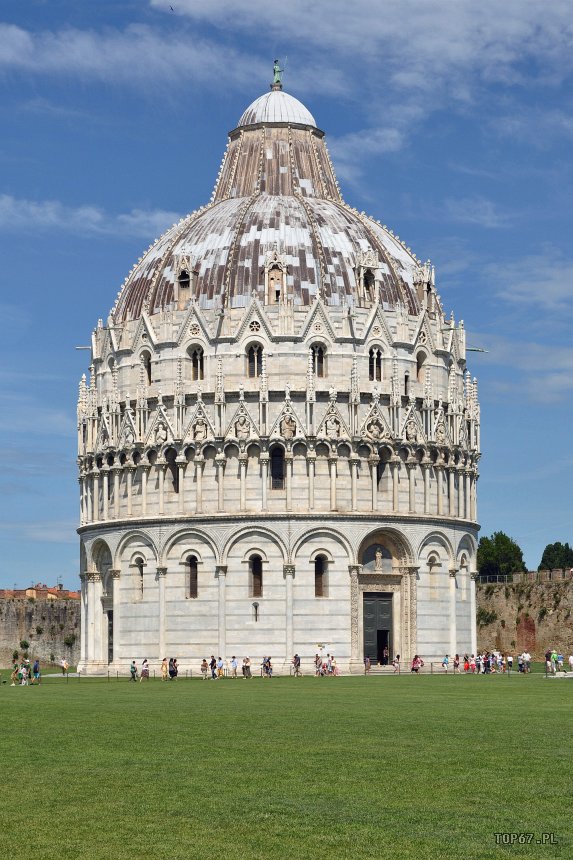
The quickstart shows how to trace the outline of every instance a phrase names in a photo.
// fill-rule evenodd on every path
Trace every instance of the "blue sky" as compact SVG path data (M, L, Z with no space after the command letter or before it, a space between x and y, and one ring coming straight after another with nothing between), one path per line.
M422 259L432 258L444 307L465 321L469 344L490 350L487 354L470 354L470 368L480 381L483 457L477 499L483 535L501 528L521 543L528 566L536 568L546 543L573 539L571 515L573 348L570 336L573 311L573 254L571 246L573 20L569 0L545 4L523 0L353 0L291 0L283 5L254 0L29 0L3 5L0 22L0 280L1 357L0 586L61 579L70 587L78 582L75 409L78 379L88 366L88 354L73 348L87 343L99 316L105 319L125 275L150 242L180 216L208 202L229 131L248 104L268 88L274 55L286 60L285 89L303 101L325 131L345 200L391 226Z

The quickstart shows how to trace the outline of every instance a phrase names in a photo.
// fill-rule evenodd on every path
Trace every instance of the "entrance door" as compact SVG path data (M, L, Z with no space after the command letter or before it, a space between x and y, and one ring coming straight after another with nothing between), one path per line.
M383 664L389 662L393 659L392 624L392 593L364 593L363 600L364 657L369 656L372 663L378 663ZM384 654L386 648L388 655Z

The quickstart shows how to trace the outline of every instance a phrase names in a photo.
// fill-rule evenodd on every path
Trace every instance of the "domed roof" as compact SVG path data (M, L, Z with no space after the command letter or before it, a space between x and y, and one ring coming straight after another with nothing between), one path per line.
M237 125L238 128L261 123L290 123L316 127L316 123L314 117L300 101L280 89L274 89L255 100L243 113Z
M348 206L342 199L324 139L308 109L275 85L271 91L253 102L243 114L237 128L231 134L210 204L181 220L150 247L126 279L112 313L116 322L138 318L143 311L153 314L182 302L177 283L183 269L190 282L190 296L203 308L233 308L247 306L254 293L264 303L266 270L271 254L278 258L286 276L286 288L294 306L308 306L318 297L331 306L358 303L359 280L369 268L378 299L387 309L401 304L414 314L420 310L414 282L420 263L405 245L381 224Z

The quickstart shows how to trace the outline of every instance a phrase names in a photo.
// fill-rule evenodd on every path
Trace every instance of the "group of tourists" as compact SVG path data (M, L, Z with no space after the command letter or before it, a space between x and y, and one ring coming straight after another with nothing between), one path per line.
M555 648L549 649L545 652L545 665L547 674L555 675L559 672L564 672L568 671L564 667L564 658L563 654L557 652ZM573 672L573 653L568 657L569 671Z
M238 676L239 662L236 656L233 655L227 667L220 656L217 660L212 654L209 663L204 657L200 665L200 671L203 680L207 680L209 677L213 680L224 678L226 674L230 677L236 679ZM250 658L247 656L243 658L241 668L243 678L247 679L252 677Z
M14 661L13 667L10 678L11 682L11 686L16 686L20 685L24 686L41 684L41 674L39 661L37 658L32 666L29 659L25 658L20 662Z
M328 676L338 676L340 672L335 659L334 655L327 653L326 658L317 653L315 656L315 674L317 677ZM297 654L293 660L298 657L299 667L299 673L295 671L295 675L300 675L300 658Z

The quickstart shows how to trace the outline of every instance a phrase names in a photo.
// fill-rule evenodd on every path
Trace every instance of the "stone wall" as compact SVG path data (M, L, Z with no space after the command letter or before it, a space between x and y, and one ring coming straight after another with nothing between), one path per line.
M569 580L497 584L479 584L476 590L478 649L496 649L506 652L519 653L526 649L537 659L542 659L547 648L555 648L567 657L573 650L573 582Z
M31 660L38 656L43 663L49 662L52 653L58 663L64 656L71 665L76 665L80 655L80 600L73 600L0 599L0 665L9 666L14 650L24 652L19 643L24 640L29 643L28 653ZM72 645L66 645L64 640L75 636Z

